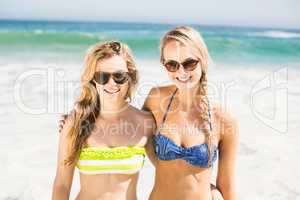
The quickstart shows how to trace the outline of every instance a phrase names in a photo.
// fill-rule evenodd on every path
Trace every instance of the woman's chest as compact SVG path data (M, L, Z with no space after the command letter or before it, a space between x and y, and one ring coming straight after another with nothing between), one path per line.
M139 124L134 121L129 119L129 120L123 119L125 120L120 120L113 122L107 123L103 122L101 123L97 123L87 140L87 144L90 146L105 147L128 146L144 146L147 142L147 138L143 132L143 127Z
M200 144L206 143L209 135L213 138L215 144L218 144L220 136L219 131L219 126L212 121L204 120L194 113L187 113L175 112L173 113L169 113L165 121L161 119L162 123L159 126L159 133L167 137L173 141L177 145L185 147L189 147Z

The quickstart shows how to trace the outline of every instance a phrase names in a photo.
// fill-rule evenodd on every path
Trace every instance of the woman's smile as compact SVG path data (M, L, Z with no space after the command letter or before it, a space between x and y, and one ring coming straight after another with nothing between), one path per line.
M192 76L183 76L185 77L180 76L175 78L177 79L176 80L180 82L181 83L188 83L192 78Z
M116 88L118 89L104 89L104 93L105 92L109 94L115 94L120 92L120 88Z

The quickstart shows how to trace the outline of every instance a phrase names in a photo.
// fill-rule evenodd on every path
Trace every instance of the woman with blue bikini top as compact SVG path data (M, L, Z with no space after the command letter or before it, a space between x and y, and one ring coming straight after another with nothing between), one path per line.
M164 66L172 83L171 85L152 88L144 104L143 109L152 113L157 125L158 129L153 138L153 145L156 156L155 162L155 180L154 187L150 195L150 200L203 200L216 199L235 200L235 182L234 174L238 132L236 120L219 106L215 105L210 105L207 96L207 81L208 51L202 38L198 32L192 28L188 27L178 27L166 33L161 42L161 62ZM218 168L216 184L217 189L222 194L219 198L212 194L211 186L212 166L218 159Z

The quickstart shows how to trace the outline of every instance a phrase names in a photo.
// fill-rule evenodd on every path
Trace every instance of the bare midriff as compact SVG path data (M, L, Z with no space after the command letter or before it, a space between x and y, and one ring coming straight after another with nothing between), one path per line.
M211 169L209 168L201 168L192 166L187 163L183 160L178 159L170 161L159 161L156 167L155 182L154 187L150 195L149 200L211 200L211 195L210 185Z
M92 200L90 199L97 200L137 200L136 191L137 184L138 178L138 173L132 175L120 174L108 174L88 175L80 174L80 184L81 188L79 193L76 198L76 200Z

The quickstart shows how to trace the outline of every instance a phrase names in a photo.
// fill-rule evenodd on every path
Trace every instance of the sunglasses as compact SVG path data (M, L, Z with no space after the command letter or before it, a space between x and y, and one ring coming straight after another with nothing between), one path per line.
M199 63L199 60L194 59L190 58L189 58L184 61L185 62L180 63L174 60L169 60L167 61L163 64L168 71L171 72L176 72L180 67L180 65L182 65L185 71L192 71L196 68L198 63Z
M101 72L95 72L94 76L94 80L99 84L104 85L108 83L111 77L112 77L115 83L120 84L124 84L127 80L128 82L129 76L130 78L129 72L121 71L114 72L112 73L107 72L103 72L99 71Z

